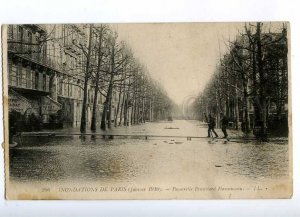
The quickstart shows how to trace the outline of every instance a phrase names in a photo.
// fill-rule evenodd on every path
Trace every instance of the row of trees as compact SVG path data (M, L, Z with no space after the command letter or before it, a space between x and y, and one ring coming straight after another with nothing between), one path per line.
M288 52L287 29L286 25L282 24L278 30L272 32L272 27L266 28L268 25L259 22L255 24L245 24L243 33L239 33L234 41L229 41L227 45L229 51L221 57L214 74L205 89L199 95L193 106L195 112L199 118L203 118L203 112L211 113L216 115L217 120L220 120L220 113L222 112L228 116L232 121L236 129L242 128L243 132L247 135L254 129L253 133L262 138L267 138L268 133L268 129L274 128L274 125L283 127L286 134L288 128L287 121L288 87Z
M101 120L101 129L105 130L112 127L113 121L115 126L143 123L147 120L157 120L166 119L170 114L174 104L169 98L163 88L154 80L150 76L146 68L134 57L133 53L127 44L119 39L117 32L113 30L111 26L104 24L83 24L75 25L68 24L64 25L10 25L8 28L8 44L14 54L20 56L35 60L44 65L54 68L61 73L52 73L49 82L49 88L52 96L56 101L55 92L55 88L58 88L60 93L65 86L68 92L71 86L75 86L81 90L77 97L80 97L82 101L80 131L85 133L88 127L94 132L97 128L96 124ZM91 107L91 126L87 126L87 106ZM59 83L55 86L55 75L59 76ZM102 110L101 117L99 117L99 109L100 105ZM104 103L98 101L100 94Z
M119 41L117 33L111 30L109 26L104 24L96 25L91 24L85 27L89 29L89 38L87 43L83 44L74 44L82 50L85 56L83 65L85 70L79 75L84 82L80 84L83 89L83 98L80 129L81 132L86 132L87 126L86 114L88 99L88 87L91 85L94 91L92 104L91 130L95 132L97 120L101 118L101 129L105 130L112 127L112 119L115 126L143 123L147 120L165 119L170 114L172 107L172 102L168 97L161 86L150 77L146 69L135 57L125 42ZM97 117L97 98L100 93L104 98L103 112L101 117ZM114 118L113 116L113 95L114 91L118 96L114 106L115 106Z

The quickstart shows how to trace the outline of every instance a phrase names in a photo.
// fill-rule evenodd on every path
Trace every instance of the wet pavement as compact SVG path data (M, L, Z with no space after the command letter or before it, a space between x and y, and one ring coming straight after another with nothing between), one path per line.
M288 178L289 168L288 142L279 142L259 143L255 141L234 141L226 143L222 140L211 143L209 139L193 139L189 141L185 138L176 138L168 137L164 138L136 139L125 138L105 139L99 138L93 139L89 136L82 140L77 136L69 136L67 137L24 137L19 145L10 149L10 177L12 181L24 182L41 181L49 181L53 182L60 181L95 181L103 183L134 182L142 182L149 179L155 182L163 182L169 180L176 180L180 182L196 182L203 178L202 176L209 173L213 178L224 177L263 181ZM183 136L207 136L207 130L204 125L194 121L177 120L172 122L148 123L136 126L115 128L109 133L124 134ZM63 129L64 133L78 132L78 129ZM221 130L216 131L222 136Z

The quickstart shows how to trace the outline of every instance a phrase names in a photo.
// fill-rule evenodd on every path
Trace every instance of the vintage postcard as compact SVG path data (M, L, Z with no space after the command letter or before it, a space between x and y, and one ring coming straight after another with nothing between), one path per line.
M293 193L290 52L290 28L288 22L242 22L238 23L165 23L131 24L20 24L2 26L3 64L3 102L5 134L5 176L6 198L15 200L32 199L238 199L291 198Z

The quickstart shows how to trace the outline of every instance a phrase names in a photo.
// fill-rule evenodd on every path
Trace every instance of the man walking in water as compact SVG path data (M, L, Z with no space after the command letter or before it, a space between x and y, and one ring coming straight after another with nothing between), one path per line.
M215 131L214 129L216 124L215 119L211 114L209 114L208 119L208 137L210 137L212 131L215 135L215 137L218 137L218 135Z
M228 141L228 135L226 129L227 131L228 123L228 118L222 113L220 113L221 119L222 117L221 122L221 128L224 135L223 139L224 138L226 138Z

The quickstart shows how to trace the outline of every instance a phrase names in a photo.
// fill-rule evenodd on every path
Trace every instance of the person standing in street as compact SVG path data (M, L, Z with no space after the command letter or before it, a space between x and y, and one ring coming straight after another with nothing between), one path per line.
M227 116L222 113L220 113L221 118L222 116L221 123L221 128L224 135L223 139L224 138L228 139L227 129L228 125L228 121L229 123Z
M218 135L215 131L214 129L216 125L215 118L211 116L213 115L209 114L208 119L208 137L210 137L212 131L215 135L215 137L218 137Z

